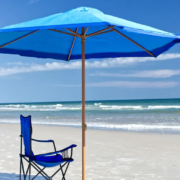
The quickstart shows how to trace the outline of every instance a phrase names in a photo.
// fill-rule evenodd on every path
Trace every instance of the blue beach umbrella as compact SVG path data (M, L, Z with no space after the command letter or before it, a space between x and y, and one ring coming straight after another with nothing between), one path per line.
M0 30L0 53L9 54L17 54L23 56L42 58L48 58L68 61L82 58L82 170L82 179L85 180L85 132L86 128L85 119L85 59L97 58L133 57L150 57L148 56L156 57L167 50L180 41L180 36L148 26L140 24L105 14L98 10L91 8L81 7L62 13L56 14L42 18L5 27Z

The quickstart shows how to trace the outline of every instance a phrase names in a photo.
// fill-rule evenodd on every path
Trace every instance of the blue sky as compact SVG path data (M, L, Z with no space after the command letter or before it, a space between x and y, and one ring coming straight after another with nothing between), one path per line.
M180 43L156 59L152 58L125 58L105 59L100 62L95 60L86 62L86 100L137 99L162 98L180 98ZM0 103L9 102L31 102L54 101L68 101L81 100L81 63L78 61L67 63L50 59L42 59L22 57L15 55L5 55L0 54ZM66 11L80 6L84 6L96 8L107 14L109 14L139 23L148 25L156 28L175 33L180 33L180 25L179 21L180 13L179 9L180 5L180 0L174 0L173 1L167 0L150 1L138 0L93 0L89 1L83 0L68 0L64 1L60 0L9 0L0 2L0 28L5 26L22 22Z

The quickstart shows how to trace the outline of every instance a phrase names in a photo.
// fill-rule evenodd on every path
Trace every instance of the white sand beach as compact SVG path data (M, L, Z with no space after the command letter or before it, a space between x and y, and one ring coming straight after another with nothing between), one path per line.
M151 180L149 179L158 180L179 180L180 176L180 135L171 134L139 133L114 131L96 130L91 130L87 129L86 148L86 179L89 180L97 179L110 180ZM74 161L70 166L65 179L72 179L77 180L81 179L81 129L75 128L55 126L37 125L33 125L33 138L38 139L54 139L58 150L62 149L71 144L77 144L77 146L74 150ZM20 140L19 136L20 132L20 125L16 124L0 124L0 180L14 180L19 179L19 160ZM35 154L49 152L53 151L53 147L51 143L41 143L33 142L33 150ZM51 174L55 171L51 168L47 169L47 173ZM61 179L61 172L54 179ZM38 180L44 179L43 177L39 177ZM31 173L35 174L35 170Z

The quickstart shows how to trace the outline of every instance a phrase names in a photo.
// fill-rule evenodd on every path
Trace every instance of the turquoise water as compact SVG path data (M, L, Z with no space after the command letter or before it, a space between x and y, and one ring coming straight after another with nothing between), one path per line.
M180 133L180 99L156 99L152 100L125 100L103 101L86 101L86 120L88 128L101 129L117 130L132 131L141 131L166 133ZM5 123L19 123L19 117L21 113L23 116L32 115L32 122L35 124L48 124L55 125L68 126L81 127L81 102L44 102L42 103L16 103L0 104L0 122Z

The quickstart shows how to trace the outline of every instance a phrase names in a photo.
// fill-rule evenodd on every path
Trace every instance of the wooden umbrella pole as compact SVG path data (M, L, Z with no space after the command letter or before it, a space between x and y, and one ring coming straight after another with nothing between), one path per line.
M85 180L85 133L86 129L85 118L85 28L82 28L81 42L82 46L82 180Z

